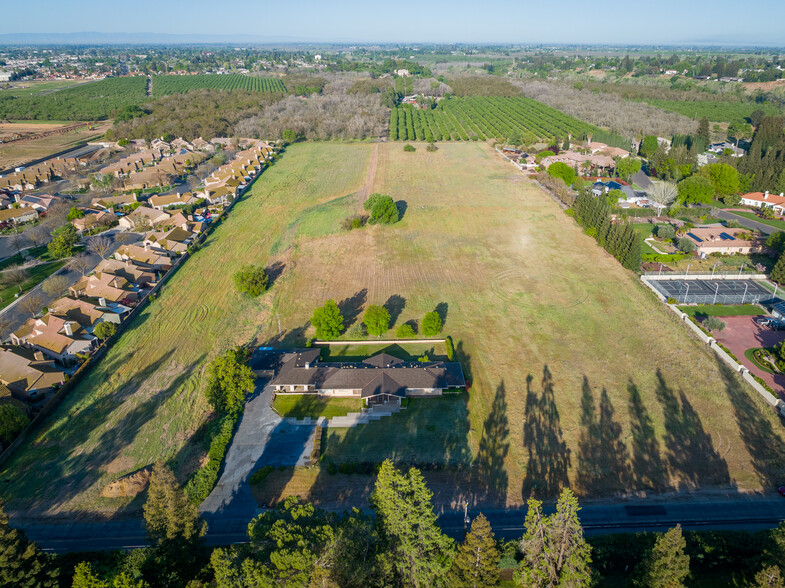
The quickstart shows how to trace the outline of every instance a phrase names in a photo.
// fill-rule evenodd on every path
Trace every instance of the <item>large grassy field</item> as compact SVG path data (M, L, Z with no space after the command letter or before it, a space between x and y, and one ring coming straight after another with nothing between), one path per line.
M160 458L169 458L186 471L199 455L188 441L204 423L207 409L201 393L203 367L212 356L232 345L253 339L260 344L300 344L313 333L308 321L314 307L333 297L344 310L347 324L359 319L367 304L386 304L394 310L394 327L439 307L471 385L469 393L433 401L415 401L402 414L348 431L326 431L324 454L335 462L392 458L470 468L470 484L452 484L436 493L449 499L517 504L530 495L553 496L564 483L589 496L649 489L717 487L744 490L769 488L784 477L780 425L755 394L727 369L630 273L622 269L543 192L509 167L484 143L441 144L437 152L403 153L400 144L378 144L378 165L368 173L372 145L297 144L261 179L198 253L180 271L40 434L0 472L12 508L117 510L124 500L100 498L100 488L116 477ZM379 191L406 203L400 223L341 232L340 219L356 212L365 175L373 182L362 191ZM231 288L231 274L249 261L284 268L260 302L239 297Z
M91 130L86 126L80 129L63 134L37 139L11 142L0 145L0 170L14 167L91 141L100 139L109 127L109 124L98 124ZM17 132L25 134L52 130L71 123L45 124L15 123L0 124L0 136Z
M47 422L33 442L28 443L3 467L3 496L9 498L11 509L27 509L37 514L67 511L113 512L127 505L128 499L100 497L101 489L119 476L160 459L170 459L181 473L195 467L201 454L190 440L205 422L208 408L202 393L204 367L211 358L233 345L249 342L271 319L270 294L254 301L233 291L232 274L245 263L270 263L270 249L292 222L314 206L356 191L362 186L372 146L366 145L309 144L293 147L280 163L263 174L243 200L235 205L228 218L165 286L160 296L130 325L117 344Z

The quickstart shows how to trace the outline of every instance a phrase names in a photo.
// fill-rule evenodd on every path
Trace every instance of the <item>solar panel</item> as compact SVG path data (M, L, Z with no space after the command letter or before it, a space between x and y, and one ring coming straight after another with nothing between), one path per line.
M725 232L720 233L721 240L735 240L735 237Z
M691 232L688 232L687 235L691 237L698 242L702 242L704 241Z

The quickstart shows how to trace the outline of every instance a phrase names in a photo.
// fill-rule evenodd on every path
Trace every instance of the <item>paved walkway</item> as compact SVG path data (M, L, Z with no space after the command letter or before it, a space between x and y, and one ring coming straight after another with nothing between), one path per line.
M244 521L242 529L260 511L251 493L248 481L251 474L265 465L284 466L302 465L305 458L309 456L312 448L315 425L294 425L287 422L273 411L270 404L273 394L271 386L267 386L247 402L244 413L227 454L222 474L216 487L199 508L211 528L221 532L228 532L237 525L236 521Z
M726 346L750 372L762 378L781 397L785 397L785 375L773 374L760 369L751 361L745 357L744 352L748 349L758 347L772 347L785 339L785 331L776 331L757 324L752 316L732 316L719 318L726 323L726 328L719 333L713 333L712 336L719 342Z

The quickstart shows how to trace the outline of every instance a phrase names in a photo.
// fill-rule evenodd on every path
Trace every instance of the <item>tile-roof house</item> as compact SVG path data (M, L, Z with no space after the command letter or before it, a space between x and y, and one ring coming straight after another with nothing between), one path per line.
M177 227L167 232L151 232L147 234L143 242L144 246L149 246L150 250L170 253L179 255L186 251L194 236L191 232L185 230L179 227Z
M749 229L717 227L696 227L687 232L686 236L696 247L697 252L701 255L708 255L712 253L729 254L747 254L764 251L764 239L755 237L747 238L750 233Z
M95 269L96 273L110 274L121 277L138 287L144 288L156 282L157 278L155 272L145 268L140 267L129 261L123 261L116 259L106 259L101 261Z
M38 218L39 214L36 209L29 207L24 207L20 208L11 208L0 210L0 223L7 222L11 222L15 224L29 222Z
M162 255L149 249L149 247L144 247L136 245L124 245L117 249L114 254L115 258L122 261L130 261L137 265L147 269L158 271L168 271L171 267L171 259L166 255Z
M139 226L149 225L154 226L170 219L170 215L163 211L144 206L140 206L136 210L120 219L119 224L122 228L131 229L135 229Z
M763 209L764 208L771 208L777 213L781 215L785 212L785 194L781 193L779 195L770 193L767 191L762 193L758 192L747 193L741 196L741 204L748 206L752 206Z
M0 382L9 389L14 398L23 401L33 400L37 397L50 391L56 386L62 385L65 380L65 374L54 366L54 362L45 358L42 352L22 347L6 345L0 345Z
M131 193L127 194L123 194L115 196L108 196L93 198L91 202L91 206L97 206L106 209L113 208L114 206L118 206L131 204L137 201L137 197L135 193Z
M19 202L22 206L30 207L42 212L48 211L51 205L58 199L54 196L44 194L36 196L32 195L27 195L20 199Z
M436 361L426 362L407 362L384 353L378 354L361 362L319 362L320 349L308 349L296 352L286 359L270 383L277 393L313 393L326 396L357 397L367 399L370 404L382 402L400 402L400 398L418 396L440 396L444 390L452 388L465 388L466 384L460 363Z
M11 334L11 340L16 345L25 345L41 351L46 355L61 362L67 362L76 358L76 354L91 352L95 338L91 335L76 322L65 320L47 313L44 317L28 319L18 330Z
M111 274L106 273L96 273L81 278L68 289L70 294L74 297L79 297L84 296L107 300L112 302L135 301L138 297L137 289L128 282L125 278Z
M64 297L53 302L48 306L50 313L61 318L77 322L88 332L92 334L96 325L101 322L121 323L123 318L129 314L132 309L126 306L110 302L100 297L97 305L85 300Z

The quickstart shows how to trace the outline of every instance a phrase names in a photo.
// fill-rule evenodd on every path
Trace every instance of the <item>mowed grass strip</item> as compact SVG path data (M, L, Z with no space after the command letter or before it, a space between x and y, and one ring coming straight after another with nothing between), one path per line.
M519 504L530 495L553 496L567 483L586 496L605 495L633 490L718 486L758 490L785 476L783 457L776 448L783 442L780 426L761 399L719 362L646 288L593 241L540 189L509 168L487 145L476 143L441 143L437 152L404 153L399 144L380 144L374 189L406 204L402 220L393 226L374 226L312 238L291 234L293 270L274 292L274 306L288 335L301 344L312 334L307 322L314 308L333 297L346 312L347 325L360 320L367 305L394 302L398 308L389 335L401 322L420 321L424 313L441 306L445 315L445 332L451 335L471 385L465 414L428 409L427 403L438 399L422 399L424 417L416 418L412 409L358 431L329 431L322 449L334 460L371 461L384 456L418 460L453 461L455 448L480 471L493 496L503 496L507 504ZM272 325L259 341L276 337L278 325ZM448 447L437 434L452 431Z
M747 304L745 305L722 305L720 306L712 305L681 306L677 308L690 316L737 316L741 315L754 316L767 314L760 306Z
M273 406L278 413L285 417L301 419L305 417L315 418L322 417L331 418L337 416L344 416L351 412L360 412L362 408L362 400L358 398L327 398L314 395L300 394L293 395L283 394L277 394Z
M231 346L246 343L271 320L269 293L258 300L239 295L232 286L232 273L248 263L270 264L270 248L284 229L309 208L358 190L362 186L371 149L370 145L306 144L291 146L280 162L265 172L207 240L202 248L178 270L156 299L129 326L121 338L40 429L36 437L21 448L3 468L3 494L14 510L24 509L40 514L67 511L112 512L129 503L129 499L100 497L101 489L119 476L162 459L171 461L183 474L198 464L189 440L205 421L209 410L203 395L204 369L209 360ZM275 279L283 283L290 268L284 259L283 274Z

